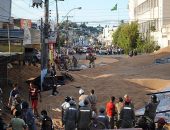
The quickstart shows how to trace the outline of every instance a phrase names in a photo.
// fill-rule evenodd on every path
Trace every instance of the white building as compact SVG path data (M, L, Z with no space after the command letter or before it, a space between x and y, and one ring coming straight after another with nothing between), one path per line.
M106 46L110 46L112 43L113 37L112 36L115 31L116 31L117 27L111 27L106 25L103 29L103 34L98 37L98 39L101 43L102 42L103 45Z
M144 37L149 35L150 34L151 38L152 36L155 42L156 41L161 48L163 48L169 46L170 46L170 0L129 0L129 13L130 21L138 21L138 22L140 25L140 32Z

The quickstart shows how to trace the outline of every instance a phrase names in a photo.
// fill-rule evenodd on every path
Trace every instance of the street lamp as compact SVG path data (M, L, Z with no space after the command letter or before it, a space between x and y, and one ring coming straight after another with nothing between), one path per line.
M59 31L58 20L57 22L57 36L56 43L58 43L58 52L60 55L60 46L59 35ZM74 8L70 10L69 10L63 18L61 22L62 23L67 16L68 16L70 12L77 9L80 10L83 8L81 7L76 7L78 8Z
M76 7L78 8L74 8L68 11L67 13L63 18L61 22L62 23L67 16L68 16L71 11L79 9L77 10L81 10L83 8L81 7Z

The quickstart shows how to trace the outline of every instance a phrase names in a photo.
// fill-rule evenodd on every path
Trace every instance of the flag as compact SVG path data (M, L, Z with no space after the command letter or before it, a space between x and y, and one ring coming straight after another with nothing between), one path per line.
M115 6L110 10L113 11L117 10L117 4L115 4Z

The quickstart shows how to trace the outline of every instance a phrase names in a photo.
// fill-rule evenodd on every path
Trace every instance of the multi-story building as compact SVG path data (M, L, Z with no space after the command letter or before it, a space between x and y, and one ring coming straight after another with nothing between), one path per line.
M98 37L98 39L103 45L104 46L110 46L112 43L113 37L112 36L115 31L116 31L117 27L113 26L114 27L108 26L106 25L103 29L103 34L102 35Z
M138 22L140 26L139 30L143 37L145 37L149 36L149 38L153 38L154 41L162 48L169 46L170 46L170 1L168 0L129 0L129 15L130 21L138 21Z

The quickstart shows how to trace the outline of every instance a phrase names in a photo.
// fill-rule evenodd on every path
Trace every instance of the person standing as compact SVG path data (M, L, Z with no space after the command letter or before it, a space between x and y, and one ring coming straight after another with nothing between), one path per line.
M94 89L92 89L90 95L89 94L88 99L90 104L91 110L95 112L96 114L97 112L97 108L96 107L97 101L97 97L95 93Z
M19 94L18 85L19 84L15 83L13 84L13 88L10 93L8 104L9 107L11 107L12 103L15 99L15 95Z
M116 112L115 103L114 105L115 99L115 97L113 96L111 96L110 100L106 105L106 112L109 119L109 121L111 129L114 129L114 120Z
M119 97L119 99L117 103L116 104L117 117L116 120L117 121L116 124L117 128L121 127L120 126L120 113L124 106L123 98L121 97Z
M78 128L77 126L78 130L89 130L88 127L89 123L90 125L92 115L92 111L91 110L88 106L88 101L86 100L84 100L84 106L81 106L78 111L78 117L77 122L78 120L77 124Z
M144 116L150 119L151 121L151 127L154 128L155 128L155 124L154 121L156 114L156 110L158 105L160 101L159 102L156 95L152 95L151 98L151 102L146 105L145 108Z
M71 99L69 96L66 96L65 101L66 102L62 103L61 107L61 111L62 123L62 127L64 124L64 118L66 110L70 107L70 103L69 103Z
M106 128L103 122L102 122L97 119L97 116L95 112L93 112L92 116L91 120L92 119L89 125L88 126L88 130L101 130Z
M47 111L46 110L42 110L41 113L41 119L42 121L41 130L54 130L53 125L52 119L47 115Z
M22 119L24 120L28 127L28 130L37 130L37 128L35 122L35 117L31 108L29 108L29 106L28 102L24 102L26 101L22 102L21 106L22 110Z
M37 106L38 108L38 96L39 94L40 103L41 101L41 95L40 90L38 90L37 86L32 83L30 83L29 94L29 102L31 99L31 101L33 112L35 116L39 116Z
M13 127L12 128L12 130L21 130L26 129L27 125L26 125L24 120L22 119L21 118L21 112L20 111L16 111L15 113L15 117L11 119L11 121L9 126Z
M104 124L106 129L110 129L109 119L105 114L105 108L103 107L101 107L99 111L99 115L97 116L97 120L98 120Z
M156 110L159 103L158 99L157 101L157 96L156 95L152 95L151 98L151 102L146 105L145 108L144 116L149 117L154 123L154 121L156 114Z
M77 68L78 61L74 55L72 58L73 67L76 68Z
M132 128L133 126L133 124L135 120L135 115L134 110L132 107L131 109L130 102L128 99L126 102L125 100L125 105L121 111L120 114L120 128Z
M14 115L15 115L16 110L17 111L21 111L19 112L23 111L21 109L21 105L22 101L20 95L18 93L16 96L15 94L15 99L12 104L11 109L11 114Z
M89 55L89 68L93 68L91 67L95 68L95 60L96 60L95 56L91 53Z
M79 96L80 94L79 99L79 106L85 105L84 104L85 99L89 104L88 95L86 95L83 89L80 89L79 92Z
M73 100L69 100L71 101L68 103L70 103L70 107L67 109L66 110L64 117L65 130L75 130L76 129L77 121L77 117L78 111L76 107L75 106L75 102Z

